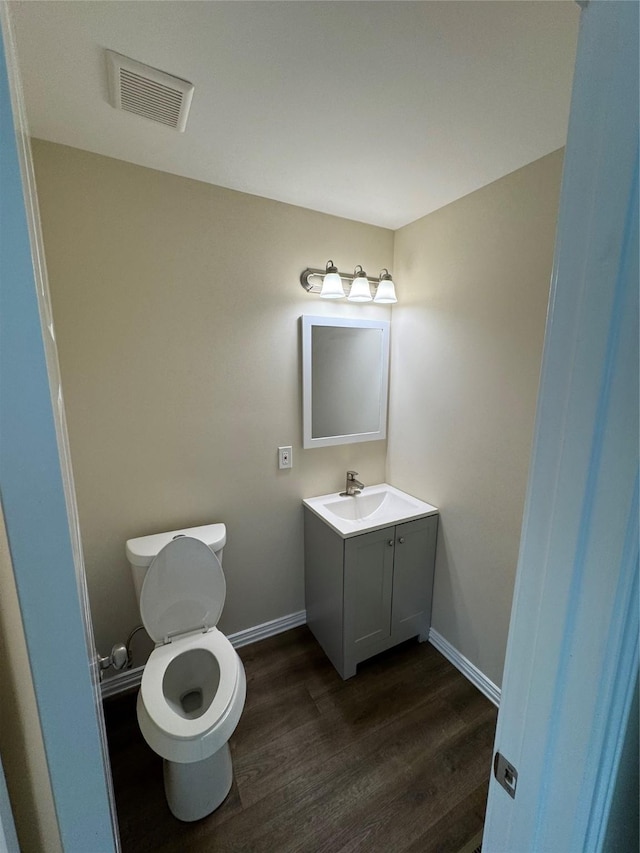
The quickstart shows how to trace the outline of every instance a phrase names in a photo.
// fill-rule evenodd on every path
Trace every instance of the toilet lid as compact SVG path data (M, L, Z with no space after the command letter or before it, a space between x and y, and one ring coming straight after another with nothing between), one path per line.
M151 638L157 643L165 642L173 637L198 629L206 630L216 625L223 609L226 595L226 583L221 565L217 557L205 543L192 537L179 536L159 551L146 572L140 596L140 610L144 626Z

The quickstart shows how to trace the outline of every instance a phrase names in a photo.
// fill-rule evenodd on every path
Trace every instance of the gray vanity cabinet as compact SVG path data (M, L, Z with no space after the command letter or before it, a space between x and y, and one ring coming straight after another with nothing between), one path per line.
M429 632L438 514L343 539L305 506L305 581L307 624L342 677L346 679L355 674L358 663L415 635L426 641Z

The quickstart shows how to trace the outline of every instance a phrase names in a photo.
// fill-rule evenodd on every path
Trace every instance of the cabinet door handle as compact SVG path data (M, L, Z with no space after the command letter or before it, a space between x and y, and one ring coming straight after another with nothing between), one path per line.
M395 540L391 539L387 541L389 546L393 546L394 542L394 541Z
M402 544L405 542L405 538L403 537L399 537L398 541L401 545Z

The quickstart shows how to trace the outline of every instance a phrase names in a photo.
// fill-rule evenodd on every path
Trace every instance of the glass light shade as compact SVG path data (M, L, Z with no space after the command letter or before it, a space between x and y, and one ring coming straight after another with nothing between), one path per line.
M368 280L365 276L357 276L353 281L348 298L349 301L358 302L362 302L371 301L372 297Z
M388 304L397 302L397 298L395 292L394 282L390 279L383 278L379 284L374 298L374 302L379 303L384 303Z
M343 298L345 297L345 293L341 278L336 272L329 272L324 277L320 296L323 298L332 299Z

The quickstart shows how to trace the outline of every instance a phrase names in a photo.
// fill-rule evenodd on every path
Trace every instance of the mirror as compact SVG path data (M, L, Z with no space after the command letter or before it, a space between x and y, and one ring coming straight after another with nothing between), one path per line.
M302 316L303 379L303 448L308 448L385 439L386 435L389 358L389 322L310 316Z

